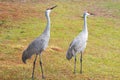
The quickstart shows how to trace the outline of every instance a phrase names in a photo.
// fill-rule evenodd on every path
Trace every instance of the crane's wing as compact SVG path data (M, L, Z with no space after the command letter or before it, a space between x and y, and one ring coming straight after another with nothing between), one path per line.
M78 36L80 37L76 37L71 43L69 48L76 50L74 51L77 52L84 51L84 49L86 46L86 39L82 37Z
M34 54L41 54L42 51L45 50L46 46L47 47L49 41L49 37L47 37L41 36L37 38L30 43L26 50L24 50L22 57L23 62L26 63L26 60L30 58L32 58L30 57Z
M39 37L32 41L30 45L28 46L27 50L32 52L33 53L39 53L43 50L45 50L48 45L49 39L50 38L46 37L40 36L42 37Z
M71 42L66 54L66 57L69 61L72 57L73 56L74 56L76 52L75 49L75 45L77 41L76 40L75 38L72 42Z
M71 42L70 47L71 48L75 47L80 44L81 40L80 42L80 38L79 40L77 37Z
M70 44L69 48L71 48L76 42L75 38Z

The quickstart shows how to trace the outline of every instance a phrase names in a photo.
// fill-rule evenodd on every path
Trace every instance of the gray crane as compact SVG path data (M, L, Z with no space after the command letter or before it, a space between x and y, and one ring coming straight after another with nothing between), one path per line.
M44 31L41 35L31 42L27 48L27 49L24 50L22 56L22 60L25 64L26 62L26 60L30 58L31 58L31 57L34 53L36 55L35 58L34 62L33 63L33 69L32 76L32 80L34 80L34 71L37 57L39 54L40 60L40 64L42 75L42 79L46 78L44 76L42 64L42 60L41 57L42 51L43 51L47 48L50 37L50 16L49 15L52 9L53 9L57 6L53 6L53 7L47 9L45 13L45 15L47 19L47 23L46 27Z
M69 46L69 47L66 54L66 57L69 61L73 56L74 58L74 73L76 73L76 57L77 53L81 53L80 61L81 65L80 72L82 75L82 55L84 51L84 50L86 47L87 42L88 38L88 34L87 23L87 16L89 15L93 15L91 12L91 14L87 12L85 12L83 16L84 18L84 24L82 32L79 33L77 37L74 38L74 39Z

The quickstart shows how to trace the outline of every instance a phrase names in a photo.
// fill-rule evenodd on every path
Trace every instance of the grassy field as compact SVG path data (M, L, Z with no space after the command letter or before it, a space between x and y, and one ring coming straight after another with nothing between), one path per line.
M43 66L45 73L46 80L120 80L120 25L120 0L89 0L91 1L85 0L32 0L32 2L28 0L25 1L27 2L19 2L19 0L5 0L0 0L0 80L31 80L32 67L34 58L34 55L29 61L28 59L27 64L24 64L21 59L21 56L23 51L33 39L37 37L41 34L44 29L46 25L46 19L44 15L46 8L50 7L53 5L58 5L58 7L52 11L50 15L51 17L51 36L50 40L49 45L46 51L43 52ZM73 73L74 61L73 59L69 61L65 57L67 49L70 43L73 39L82 29L83 24L83 20L82 16L84 11L85 11L87 10L95 14L95 16L89 16L88 20L89 38L88 42L87 47L83 56L83 74L79 74L80 69L79 62L79 57L80 55L78 53L77 60L77 73L75 76ZM35 80L41 80L41 73L38 60L37 60L35 72Z

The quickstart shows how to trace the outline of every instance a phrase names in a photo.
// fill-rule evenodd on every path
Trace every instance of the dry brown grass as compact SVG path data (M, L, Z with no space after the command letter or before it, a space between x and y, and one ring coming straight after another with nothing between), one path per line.
M1 1L0 6L0 20L4 20L11 19L16 20L28 17L29 15L29 17L32 16L30 17L34 16L38 16L41 14L37 13L36 9L32 6L26 5L19 3L13 3L15 4L7 3L2 3Z

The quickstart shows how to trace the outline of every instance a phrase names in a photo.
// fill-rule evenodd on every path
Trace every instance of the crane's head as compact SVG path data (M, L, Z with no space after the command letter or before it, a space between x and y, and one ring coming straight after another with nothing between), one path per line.
M56 5L50 8L47 8L46 10L46 14L47 12L49 14L53 8L54 10L54 8L58 6Z
M85 11L83 17L91 15L93 15L95 14Z

